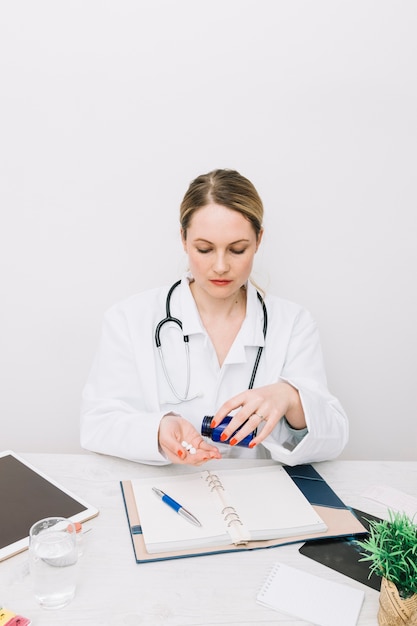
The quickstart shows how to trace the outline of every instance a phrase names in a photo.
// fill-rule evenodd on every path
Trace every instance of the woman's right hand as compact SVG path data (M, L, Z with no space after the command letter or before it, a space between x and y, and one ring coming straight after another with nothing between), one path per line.
M205 441L192 424L177 414L166 414L160 422L158 438L160 448L167 458L173 463L180 463L198 466L212 459L220 459L221 455L217 447ZM187 442L196 452L192 453L185 447L183 447L182 442Z

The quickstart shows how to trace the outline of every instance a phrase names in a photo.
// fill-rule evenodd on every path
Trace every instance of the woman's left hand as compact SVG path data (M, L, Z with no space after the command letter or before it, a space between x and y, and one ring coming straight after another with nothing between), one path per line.
M301 429L306 427L305 417L298 391L288 383L281 381L270 385L245 391L230 399L221 406L214 416L210 426L214 427L221 423L224 418L236 409L240 408L224 430L221 439L225 442L237 429L241 428L230 441L230 445L235 445L263 423L263 427L248 446L253 447L261 442L270 434L284 415L291 427L297 429Z

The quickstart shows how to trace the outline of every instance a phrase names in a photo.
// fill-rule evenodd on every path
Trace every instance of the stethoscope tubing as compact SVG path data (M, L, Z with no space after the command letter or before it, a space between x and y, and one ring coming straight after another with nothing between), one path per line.
M254 384L259 364L260 359L263 351L263 346L259 346L253 369L250 381L247 389L252 389ZM263 325L263 329L264 341L266 338L268 323L268 318L266 306L264 300L258 290L257 293L258 299L262 305L264 318Z
M181 321L177 318L171 316L170 306L171 298L172 294L176 287L180 285L181 280L179 280L173 284L169 290L166 299L166 317L159 322L156 327L155 332L155 339L156 347L161 348L160 332L163 325L169 322L172 322L178 325L182 331L183 326ZM183 335L183 341L188 343L189 339L188 335Z

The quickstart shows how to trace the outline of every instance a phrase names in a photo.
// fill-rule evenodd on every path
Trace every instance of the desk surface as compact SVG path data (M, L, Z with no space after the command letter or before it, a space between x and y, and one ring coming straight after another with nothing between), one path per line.
M85 549L80 561L79 583L76 597L70 605L60 611L47 611L39 607L32 596L26 551L0 563L0 599L4 607L31 618L33 626L197 626L264 624L294 626L311 626L306 623L258 605L255 600L257 592L274 562L281 561L317 575L363 589L365 597L358 624L362 626L377 626L378 592L299 554L299 544L258 551L206 556L139 565L135 562L119 484L119 480L166 473L167 468L148 466L99 455L20 454L50 477L100 509L99 516L85 524L85 529L92 529L85 536ZM314 465L346 504L385 518L387 508L361 496L367 486L382 484L398 488L410 494L417 494L417 462L332 461ZM251 466L249 461L223 461L224 465L240 463ZM181 467L175 466L170 471L181 472Z

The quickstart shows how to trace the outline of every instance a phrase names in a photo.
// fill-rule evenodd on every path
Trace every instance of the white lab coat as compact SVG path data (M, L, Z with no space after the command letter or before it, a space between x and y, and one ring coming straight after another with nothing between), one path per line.
M178 403L166 380L155 343L155 327L165 315L167 288L157 288L131 297L112 307L105 315L99 349L83 393L81 416L81 445L86 449L149 464L164 464L169 463L158 447L158 428L162 416L170 412L178 413L191 422L199 432L204 415L213 415L222 403L248 387L259 345L264 347L254 385L260 387L283 379L299 390L308 429L300 433L290 428L282 419L269 437L253 449L217 444L224 457L271 458L289 465L325 460L338 456L346 444L348 437L348 421L339 401L328 392L317 328L310 314L294 303L269 295L265 299L268 316L268 327L265 343L263 335L263 312L254 287L248 282L246 318L223 364L220 368L215 351L200 319L189 285L188 277L184 276L180 285L174 290L171 300L171 314L182 321L184 334L189 335L191 369L189 397L196 396L193 400ZM187 364L181 330L169 322L161 331L161 342L167 369L177 391L182 394L186 384Z

